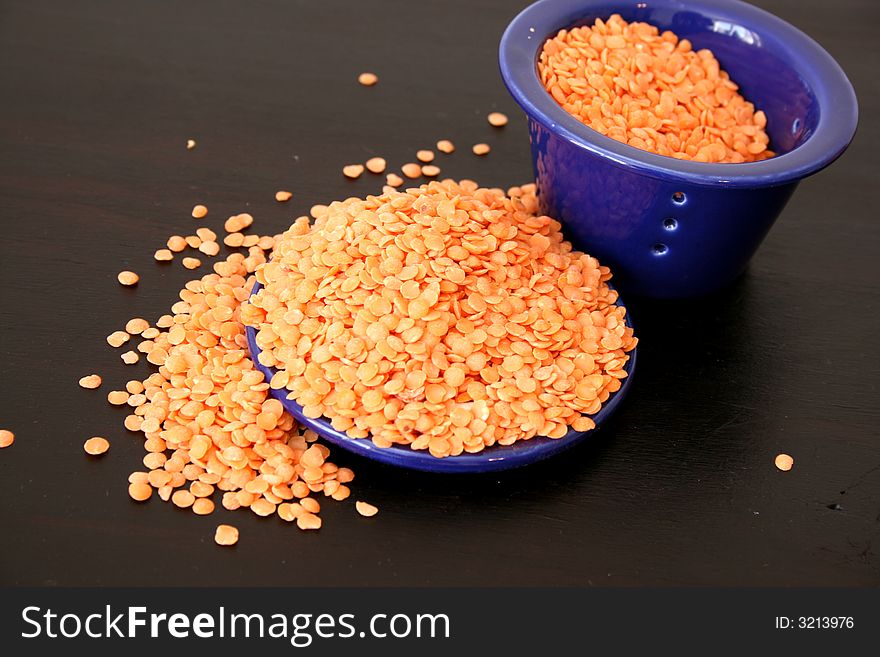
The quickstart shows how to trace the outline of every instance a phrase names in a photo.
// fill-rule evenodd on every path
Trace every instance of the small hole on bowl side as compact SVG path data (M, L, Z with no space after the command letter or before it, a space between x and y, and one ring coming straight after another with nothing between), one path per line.
M677 204L681 205L685 202L686 198L685 194L682 192L675 192L672 196L672 201Z
M658 243L652 246L652 250L653 254L658 256L666 254L668 251L668 247L664 244Z
M663 226L665 230L671 231L675 230L678 226L677 219L669 217L663 220Z
M799 118L796 118L793 122L792 124L791 131L793 135L797 135L799 133L801 126L801 122Z

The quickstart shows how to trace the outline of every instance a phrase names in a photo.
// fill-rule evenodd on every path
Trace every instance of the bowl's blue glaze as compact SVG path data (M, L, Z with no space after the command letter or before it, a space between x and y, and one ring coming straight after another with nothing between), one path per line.
M542 211L563 222L567 238L614 269L616 285L626 292L664 298L696 296L717 290L741 273L802 178L821 170L842 154L854 136L859 115L853 87L832 57L807 35L769 13L737 0L542 0L526 8L507 27L500 44L500 67L506 86L528 116L530 142ZM543 42L562 28L588 23L619 12L627 21L645 21L690 40L695 49L710 48L745 96L767 114L771 146L779 155L759 163L713 164L679 160L643 151L599 134L562 109L543 87L535 66Z
M496 445L475 454L463 453L457 456L438 458L425 451L417 451L407 447L394 446L386 448L376 446L369 438L352 438L333 428L327 419L306 417L301 406L292 400L287 399L288 389L269 390L297 420L301 424L312 429L329 442L370 459L396 466L417 470L442 473L475 473L495 471L518 467L542 460L575 445L594 433L621 403L631 384L636 362L637 348L629 353L629 359L624 368L628 375L617 392L613 393L598 412L591 416L597 428L586 432L570 431L559 439L536 437L507 446ZM251 356L256 368L263 373L268 382L278 370L262 365L259 360L260 348L256 342L257 330L247 325L246 335ZM261 286L258 282L252 292L257 293ZM631 316L627 313L627 325L631 326Z

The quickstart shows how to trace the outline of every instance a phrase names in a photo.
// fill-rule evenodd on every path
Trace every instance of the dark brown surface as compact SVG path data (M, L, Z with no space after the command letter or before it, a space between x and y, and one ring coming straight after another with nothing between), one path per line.
M250 211L260 231L278 232L313 204L376 190L376 178L345 181L340 167L376 154L400 165L440 138L453 138L460 150L440 160L445 173L503 187L531 176L524 121L496 73L496 48L501 32L521 4L497 2L3 2L0 6L0 263L4 284L0 314L0 425L18 434L14 447L0 451L0 584L554 585L880 585L880 494L878 327L877 115L880 109L878 6L873 0L760 2L808 32L837 57L857 88L863 119L856 141L840 162L803 184L743 278L714 299L678 304L630 303L642 342L634 389L610 427L592 441L552 461L509 474L466 478L429 476L374 465L334 450L335 460L358 472L351 501L325 504L324 529L313 534L242 511L198 517L157 501L136 505L126 496L126 476L141 465L141 441L121 427L124 411L107 406L105 393L149 372L145 363L125 368L103 338L134 315L154 319L167 310L191 272L151 260L170 234L190 234L198 224L218 228L232 212ZM241 543L232 551L212 545L213 528L221 520L241 527ZM81 442L94 434L111 438L111 452L100 460L85 457ZM379 517L366 521L354 512L354 497L369 500L381 508ZM76 380L94 370L106 379L100 391L80 390ZM114 276L128 267L143 277L135 289L121 289ZM496 108L512 116L504 130L491 129L483 117ZM796 457L794 470L783 474L772 467L775 454L785 451ZM378 72L381 83L367 90L354 81L363 69ZM484 160L468 152L476 141L488 141L494 149ZM197 223L188 214L197 201L211 208L207 219ZM282 206L272 199L279 187L294 191L294 200ZM199 142L191 153L183 146L190 136Z

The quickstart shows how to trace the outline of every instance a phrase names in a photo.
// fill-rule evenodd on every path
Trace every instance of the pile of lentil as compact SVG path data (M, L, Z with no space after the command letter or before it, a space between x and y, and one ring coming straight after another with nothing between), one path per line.
M261 364L278 369L268 386L287 390L308 417L326 416L335 428L353 437L370 437L378 446L405 445L442 457L478 452L495 444L507 445L538 435L561 438L569 429L588 430L594 425L590 418L621 385L629 352L637 341L608 282L612 274L593 257L571 250L555 220L539 214L534 184L503 190L479 188L475 182L444 180L401 191L386 186L382 195L348 199L313 208L314 225L303 215L276 242L271 260L255 270L263 289L242 307L241 321L256 328Z
M690 41L642 22L628 23L615 13L606 22L598 18L593 25L564 29L545 42L539 58L538 71L544 87L566 111L602 134L637 148L676 158L705 162L741 163L767 159L775 154L768 149L769 138L765 131L767 117L738 93L738 87L722 69L711 51L705 49L694 52Z
M129 494L134 500L145 501L156 491L161 499L205 516L215 509L214 492L222 491L222 505L230 511L245 506L262 517L276 513L286 521L295 521L301 529L318 529L321 525L319 502L309 495L320 492L338 501L349 497L353 472L328 462L329 449L316 443L314 432L298 430L294 420L268 392L269 386L250 359L240 313L254 283L252 272L266 261L263 249L252 245L247 256L237 252L214 264L214 272L187 283L171 313L158 319L156 327L126 326L148 336L137 347L158 370L144 381L129 381L125 391L110 391L107 400L116 405L128 404L134 410L125 420L125 428L145 435L145 470L130 474ZM237 529L218 527L218 542L227 546L237 540ZM274 238L265 236L262 243L270 249ZM103 443L98 450L85 449L89 454L107 450Z

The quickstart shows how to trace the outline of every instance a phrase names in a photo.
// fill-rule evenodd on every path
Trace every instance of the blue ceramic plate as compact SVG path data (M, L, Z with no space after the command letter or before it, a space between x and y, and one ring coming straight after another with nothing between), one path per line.
M434 457L427 450L419 451L404 446L378 447L368 438L352 438L333 428L326 418L317 419L306 417L301 406L285 396L290 392L286 389L269 390L297 420L301 424L311 429L329 442L370 459L401 467L424 471L446 473L476 473L503 470L530 464L554 455L580 442L595 432L620 404L631 384L636 361L636 348L629 355L629 359L624 369L628 374L619 390L611 395L599 411L591 417L596 425L595 429L585 432L571 430L564 436L558 439L539 437L517 442L509 446L495 445L475 454L464 453L460 455L441 458ZM256 342L257 329L247 326L246 333L251 356L256 368L270 381L278 369L261 365L258 358L260 350ZM258 282L251 293L255 293L262 287ZM632 325L629 314L626 319L628 327Z

